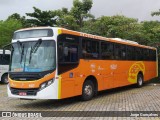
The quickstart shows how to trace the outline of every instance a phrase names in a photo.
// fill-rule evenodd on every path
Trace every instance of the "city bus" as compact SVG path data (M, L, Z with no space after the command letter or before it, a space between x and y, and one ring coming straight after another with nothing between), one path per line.
M6 84L8 83L8 73L9 69L10 57L10 52L11 51L7 50L4 52L7 54L3 55L3 51L4 50L0 49L0 82Z
M107 38L75 31L69 30L64 28L54 27L36 27L32 28L21 29L16 31L15 30L11 45L11 60L9 72L9 83L7 88L9 97L27 99L62 99L71 97L76 96L81 96L82 100L91 100L99 91L125 86L135 84L140 87L147 81L158 76L158 70L157 49L153 47L137 44L139 43L128 40L123 40L119 38Z

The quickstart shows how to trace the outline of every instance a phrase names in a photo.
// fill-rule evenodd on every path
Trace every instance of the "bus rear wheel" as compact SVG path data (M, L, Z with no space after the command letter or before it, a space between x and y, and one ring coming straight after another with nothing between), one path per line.
M82 90L82 100L86 101L92 99L94 95L94 90L95 92L94 87L94 85L92 81L91 80L87 80L86 82L85 80Z
M143 86L143 75L142 74L138 74L137 79L137 87L139 87L139 88Z
M4 74L1 79L2 83L7 84L8 82L8 74Z

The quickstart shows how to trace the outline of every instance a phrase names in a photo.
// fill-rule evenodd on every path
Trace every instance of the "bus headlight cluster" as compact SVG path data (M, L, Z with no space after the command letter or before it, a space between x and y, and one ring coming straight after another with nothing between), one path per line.
M47 81L41 84L40 86L40 90L41 90L47 87L53 83L54 81L54 79Z

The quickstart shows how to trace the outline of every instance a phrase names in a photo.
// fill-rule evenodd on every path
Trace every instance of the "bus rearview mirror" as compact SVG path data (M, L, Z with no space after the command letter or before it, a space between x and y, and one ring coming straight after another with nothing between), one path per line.
M4 58L5 54L6 49L4 49L8 47L13 44L11 43L9 44L8 44L4 46L3 47L3 56Z

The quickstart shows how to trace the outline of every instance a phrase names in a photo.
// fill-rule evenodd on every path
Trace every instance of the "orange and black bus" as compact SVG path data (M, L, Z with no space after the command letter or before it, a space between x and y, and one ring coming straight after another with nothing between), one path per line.
M119 39L120 38L107 38L89 34L74 31L62 28L54 27L39 27L33 28L22 29L14 32L12 42L11 61L9 73L8 96L16 98L33 99L61 99L81 95L83 100L88 100L92 98L99 91L133 84L137 84L138 88L142 86L144 82L158 76L157 57L157 52L156 48L142 45L132 41Z

